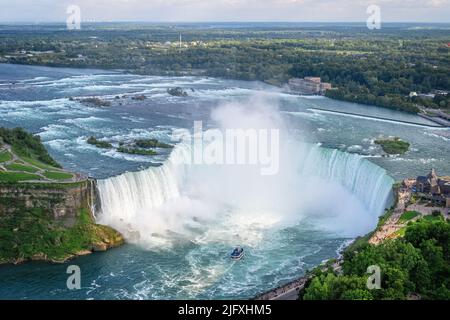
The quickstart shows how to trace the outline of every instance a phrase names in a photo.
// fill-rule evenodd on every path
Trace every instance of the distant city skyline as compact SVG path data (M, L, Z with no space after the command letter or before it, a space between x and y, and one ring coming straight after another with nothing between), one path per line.
M61 0L57 1L47 0L18 0L12 1L0 0L0 22L64 22L68 16L66 10L69 5L78 5L81 10L81 19L85 22L129 21L160 22L274 22L365 22L369 15L366 11L368 6L374 4L380 6L382 22L450 22L450 0Z

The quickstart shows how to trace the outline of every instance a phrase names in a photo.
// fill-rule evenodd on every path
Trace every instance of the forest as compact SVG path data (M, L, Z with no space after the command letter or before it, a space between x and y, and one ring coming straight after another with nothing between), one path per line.
M325 271L319 269L315 270L315 275L300 295L300 300L322 300L331 299L335 300L412 299L418 296L422 299L441 299L446 300L450 299L450 253L449 249L450 233L450 221L442 219L433 221L424 219L412 223L406 228L405 237L387 241L378 246L366 244L355 250L347 250L344 255L343 273L339 274L330 269ZM369 290L366 285L368 276L367 268L372 265L379 266L381 271L381 284L379 289Z
M0 26L0 62L54 66L87 67L124 70L134 73L148 75L197 75L242 80L257 80L283 87L291 77L320 76L324 82L331 82L335 89L327 91L326 95L330 98L418 113L421 107L438 108L450 112L450 34L448 25L435 25L420 27L403 24L393 24L379 30L371 31L359 25L279 25L262 24L212 26L200 24L170 25L124 24L92 24L76 31L66 31L63 26L55 24L46 26Z

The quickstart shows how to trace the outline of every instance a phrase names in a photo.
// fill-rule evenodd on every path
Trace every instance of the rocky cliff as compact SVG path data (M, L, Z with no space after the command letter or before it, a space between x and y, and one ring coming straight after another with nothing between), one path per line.
M46 210L50 216L57 220L64 222L68 227L73 226L80 210L84 208L90 208L93 198L92 187L93 182L89 180L71 184L44 184L38 183L32 184L26 183L20 184L0 185L0 216L6 214L13 214L21 210L29 210L35 208L41 208Z
M56 262L62 262L78 255L82 255L97 251L103 251L123 243L123 238L118 232L109 227L96 224L94 220L92 209L96 205L95 183L92 179L73 183L18 183L0 184L0 263L18 263L29 260L42 260Z

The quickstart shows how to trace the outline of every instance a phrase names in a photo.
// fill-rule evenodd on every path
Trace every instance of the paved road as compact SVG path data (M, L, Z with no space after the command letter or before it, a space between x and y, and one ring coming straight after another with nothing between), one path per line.
M300 288L294 288L284 293L279 295L271 300L298 300L298 293Z

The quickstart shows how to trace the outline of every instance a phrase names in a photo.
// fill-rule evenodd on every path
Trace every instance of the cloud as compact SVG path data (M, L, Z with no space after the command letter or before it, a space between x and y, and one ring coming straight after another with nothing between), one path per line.
M450 1L448 0L429 0L428 2L431 6L436 7L441 7L445 5L450 5Z
M22 20L31 21L65 21L66 7L70 4L76 4L81 7L83 19L101 21L118 20L161 21L363 21L367 19L366 8L373 3L381 7L384 19L390 21L425 21L429 22L444 21L450 22L450 0L62 0L58 1L44 0L0 0L0 21Z

